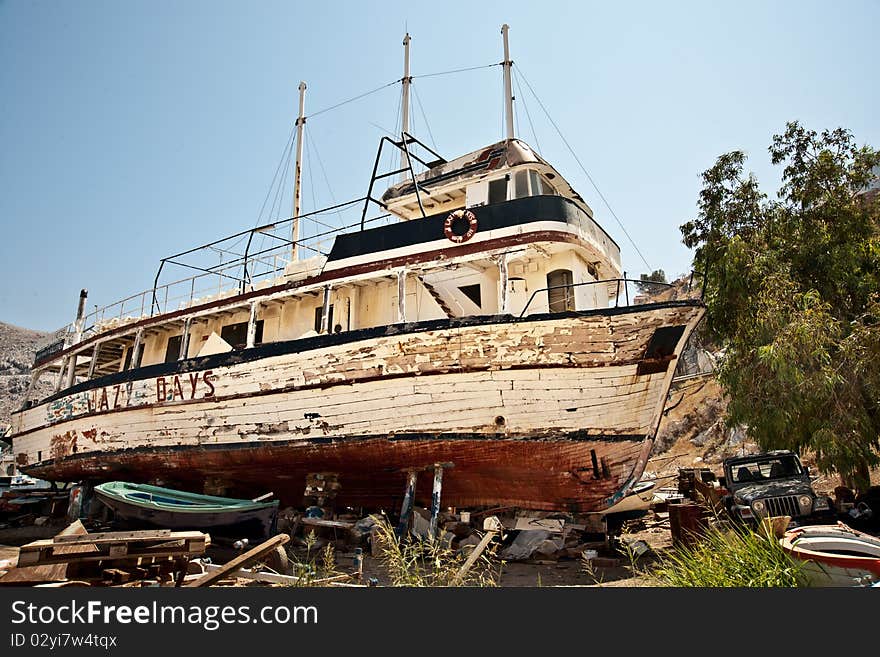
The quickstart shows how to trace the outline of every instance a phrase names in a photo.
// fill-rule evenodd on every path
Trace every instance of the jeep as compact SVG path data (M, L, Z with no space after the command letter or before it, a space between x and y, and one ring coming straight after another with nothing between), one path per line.
M785 449L758 454L728 458L723 461L725 485L727 492L724 502L729 513L735 520L754 523L765 517L790 516L795 525L809 519L831 517L833 513L829 498L817 495L811 485L809 469L804 467L796 454Z

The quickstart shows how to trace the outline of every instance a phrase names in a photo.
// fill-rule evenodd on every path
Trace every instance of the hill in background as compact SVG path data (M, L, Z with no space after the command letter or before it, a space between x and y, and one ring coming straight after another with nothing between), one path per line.
M31 368L38 345L52 334L22 328L0 321L0 430L10 422L11 413L22 405L29 384ZM48 387L48 382L40 385Z

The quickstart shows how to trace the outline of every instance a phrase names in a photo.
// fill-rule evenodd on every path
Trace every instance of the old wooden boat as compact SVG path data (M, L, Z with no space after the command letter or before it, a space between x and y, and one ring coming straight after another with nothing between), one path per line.
M212 532L222 535L249 537L269 536L276 524L279 500L265 501L230 498L198 494L162 487L117 481L95 485L94 493L100 501L113 511L116 518L134 525L144 525L167 529L194 530Z
M13 444L19 469L52 480L134 480L247 498L271 487L284 504L301 505L307 475L332 472L339 483L336 504L386 509L402 497L405 471L417 472L416 501L431 501L432 463L448 463L442 489L443 505L466 507L493 505L579 512L603 511L622 499L643 475L679 355L705 309L699 299L681 298L657 303L631 304L617 244L595 220L592 209L553 166L513 133L513 97L507 92L507 134L503 140L448 161L407 132L408 72L403 79L403 129L399 139L382 138L366 197L305 215L299 212L300 159L295 163L294 215L162 260L152 289L86 315L84 294L66 337L37 353L33 377L54 376L55 392L47 397L32 396L14 417ZM342 228L327 229L327 215L354 210L354 222ZM167 271L184 264L199 274L164 284ZM378 166L389 149L400 156L400 168L385 172ZM297 146L303 142L305 85L301 83ZM373 187L392 177L401 177L378 198ZM504 77L509 92L511 63L505 54ZM220 254L221 262L192 259Z
M839 521L836 525L813 525L798 527L787 531L780 541L784 550L801 562L813 585L818 586L867 586L880 582L880 538L853 529Z

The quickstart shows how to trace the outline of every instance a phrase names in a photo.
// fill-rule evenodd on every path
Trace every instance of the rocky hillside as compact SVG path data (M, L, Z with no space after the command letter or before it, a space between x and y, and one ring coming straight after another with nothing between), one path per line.
M652 465L660 466L659 470L676 472L677 468L701 464L715 466L725 458L740 453L757 451L757 446L748 440L744 427L729 428L725 424L727 403L722 390L712 372L719 356L717 347L707 340L697 327L678 363L675 379L666 403L666 412L662 418L653 452ZM694 297L699 294L699 290L692 289L689 277L682 277L672 283L672 287L646 285L635 298L635 303L647 303Z
M10 414L21 405L29 383L31 367L38 344L51 334L20 328L0 321L0 431L10 422Z

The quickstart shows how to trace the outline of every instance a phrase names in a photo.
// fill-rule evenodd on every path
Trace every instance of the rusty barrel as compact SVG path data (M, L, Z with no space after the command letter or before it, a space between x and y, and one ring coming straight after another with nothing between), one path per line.
M703 534L707 524L705 509L701 506L692 502L683 502L676 504L669 504L668 509L673 545L691 546Z

